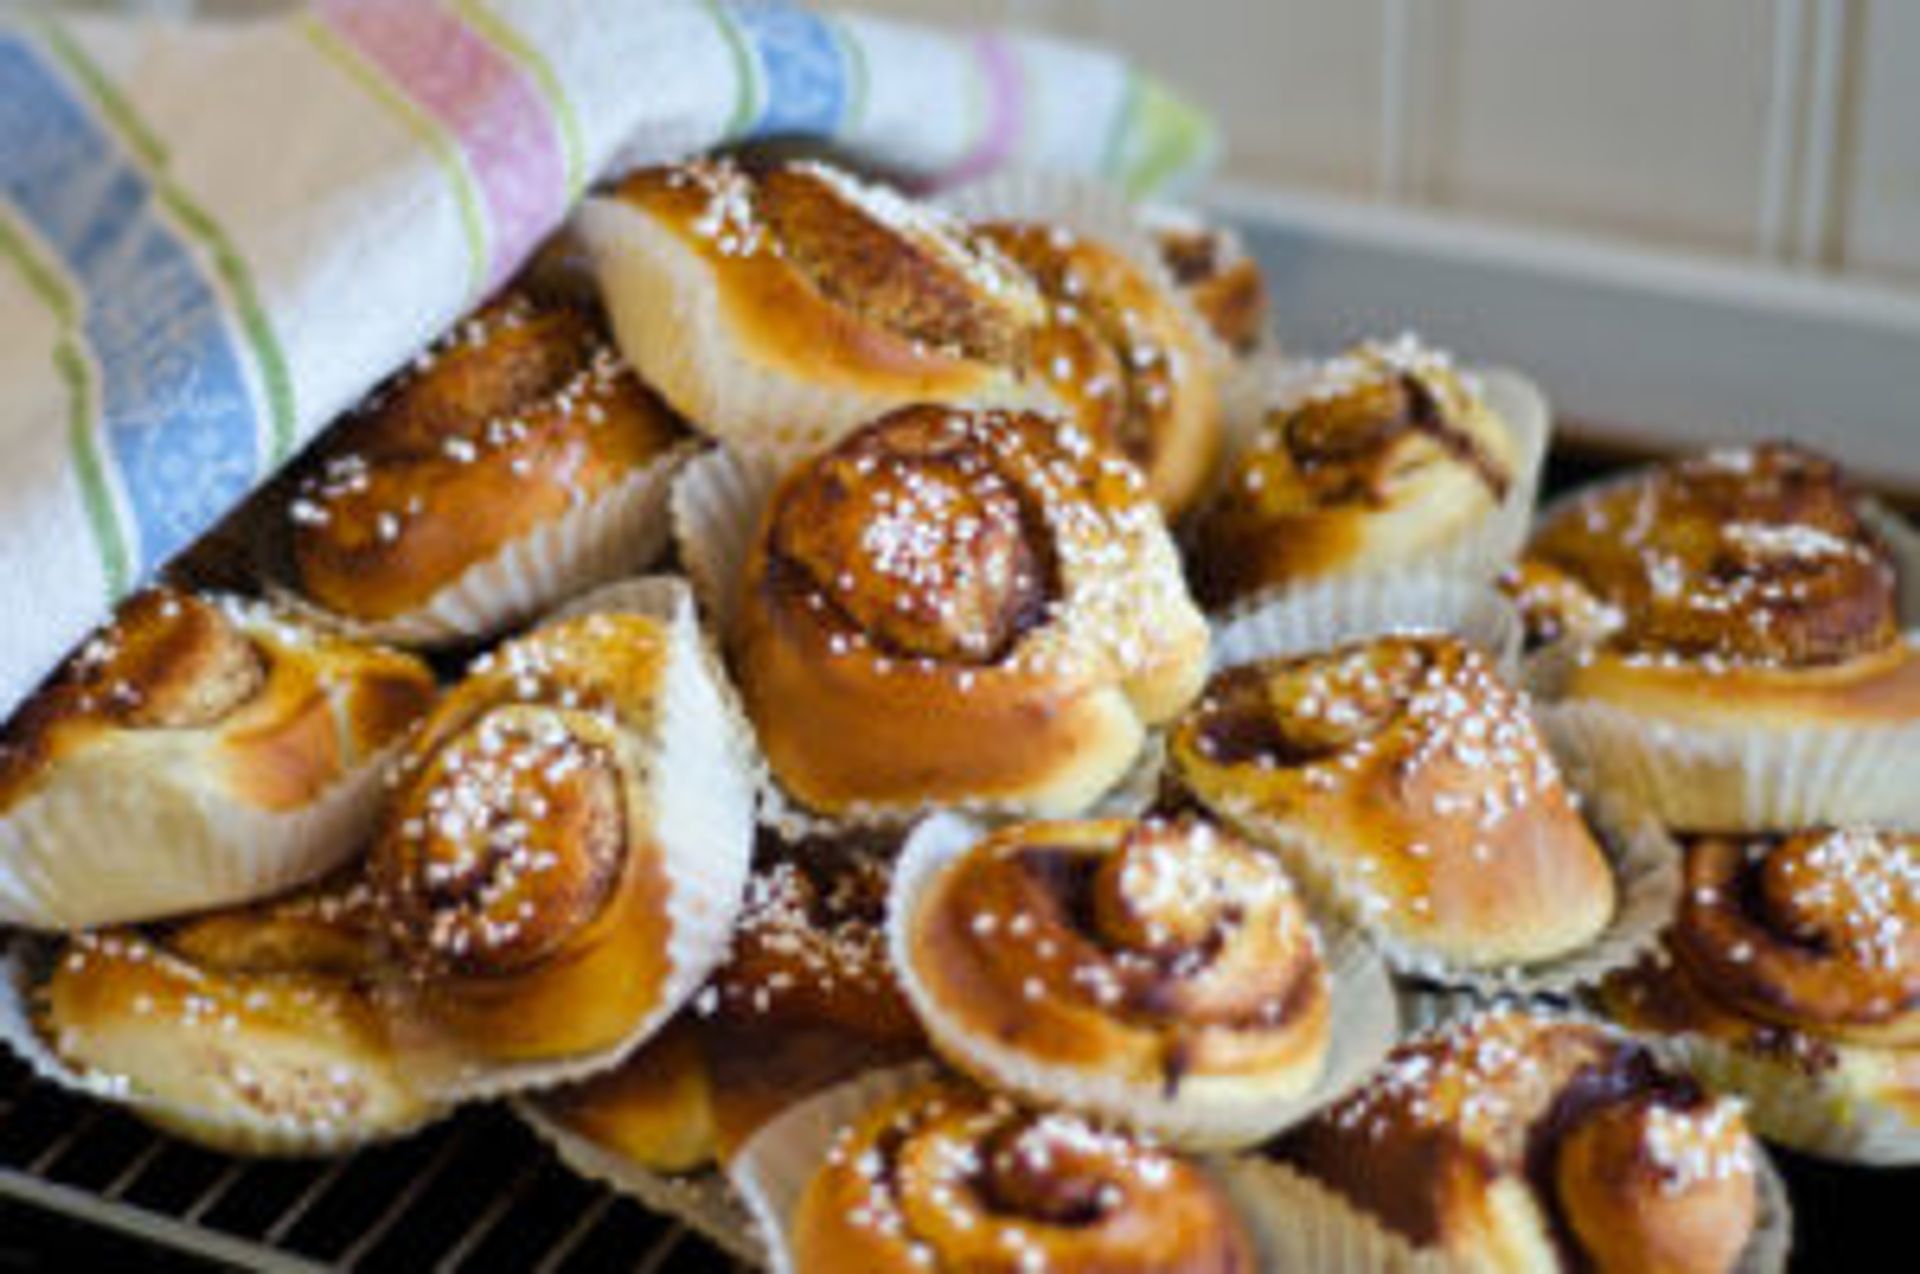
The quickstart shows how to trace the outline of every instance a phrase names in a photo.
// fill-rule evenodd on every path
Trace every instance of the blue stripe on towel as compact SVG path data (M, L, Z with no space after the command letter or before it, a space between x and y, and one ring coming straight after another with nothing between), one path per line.
M81 294L81 336L99 370L101 438L123 508L131 517L137 573L146 574L208 527L244 496L256 477L260 411L249 392L240 340L203 263L162 215L138 158L119 147L76 92L25 37L0 30L0 192L60 262Z
M835 135L847 115L853 85L845 50L831 25L816 13L779 3L756 3L732 5L728 11L756 54L764 90L761 108L747 130L748 138L805 135L825 137Z

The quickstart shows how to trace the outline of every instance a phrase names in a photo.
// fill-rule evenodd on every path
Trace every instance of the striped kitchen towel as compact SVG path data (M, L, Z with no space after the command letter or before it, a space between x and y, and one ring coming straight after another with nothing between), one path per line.
M1017 166L1099 173L1139 193L1188 179L1212 156L1212 128L1180 99L1110 55L1054 41L992 32L960 34L783 4L674 0L320 0L247 23L0 18L0 605L0 713L11 707L115 601L210 526L319 429L513 271L596 178L743 138L818 137L870 162L939 183Z

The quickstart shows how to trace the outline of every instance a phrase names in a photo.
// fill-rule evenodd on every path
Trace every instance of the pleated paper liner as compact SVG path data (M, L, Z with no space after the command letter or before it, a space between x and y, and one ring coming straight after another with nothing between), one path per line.
M1230 605L1228 613L1238 613L1307 589L1319 589L1337 600L1342 585L1352 580L1362 599L1374 592L1438 576L1488 584L1516 561L1529 535L1552 427L1551 407L1539 387L1516 370L1496 367L1462 369L1463 381L1510 430L1516 452L1510 484L1499 504L1479 522L1433 544L1418 558L1366 565L1261 590ZM1269 361L1258 366L1260 410L1240 418L1258 421L1266 412L1297 400L1315 382L1314 364ZM1222 471L1230 470L1235 455L1253 441L1251 429L1235 434Z
M1673 826L1733 830L1782 830L1829 823L1876 822L1904 826L1920 825L1920 767L1920 719L1879 724L1809 724L1791 727L1686 724L1607 700L1565 698L1563 689L1582 652L1551 646L1527 659L1527 682L1542 700L1541 721L1564 760L1591 773L1592 780L1649 809ZM1861 500L1861 513L1893 549L1900 580L1900 605L1906 643L1920 658L1920 536L1895 514L1871 500ZM1625 477L1566 497L1555 509L1607 486L1631 480Z
M926 891L940 875L987 833L981 825L953 815L937 815L920 824L905 846L892 884L888 920L889 952L901 986L939 1051L963 1071L1038 1105L1065 1107L1140 1130L1178 1147L1207 1148L1251 1144L1304 1119L1362 1081L1380 1063L1399 1035L1395 997L1384 964L1366 941L1343 926L1314 922L1328 975L1331 1016L1328 1047L1320 1075L1308 1091L1286 1101L1269 1095L1233 1101L1184 1097L1158 1077L1139 1079L1034 1058L957 1019L917 974L910 928Z
M330 1120L243 1118L230 1111L172 1101L141 1090L125 1076L73 1066L55 1052L34 1023L34 998L47 976L56 953L53 940L16 935L0 951L0 1043L22 1061L37 1078L65 1090L128 1109L161 1128L232 1153L269 1157L326 1156L345 1152L363 1145L405 1136L443 1117L451 1107L424 1103L420 1120L405 1125L374 1129L355 1127L349 1119ZM211 1030L214 1025L204 1022L196 1028L181 1028Z
M399 750L399 739L361 757L341 756L347 772L300 807L278 811L238 800L213 788L220 780L216 727L125 733L102 745L122 753L108 774L80 765L64 771L0 815L0 923L44 929L69 930L156 919L270 896L319 877L355 854L377 815L383 770ZM238 602L234 612L242 628L257 634L278 623L260 603ZM190 765L177 757L204 737Z
M691 589L677 577L652 577L616 583L576 600L559 614L633 613L665 621L670 626L672 655L665 675L647 783L655 818L644 840L658 847L666 877L671 881L669 972L657 1002L616 1045L582 1056L513 1063L469 1057L418 1020L402 1037L428 1090L449 1100L476 1100L559 1085L611 1068L654 1034L695 993L727 953L746 883L754 837L751 747L718 663L700 628Z
M492 556L475 563L411 611L385 619L362 620L332 612L304 598L289 582L284 562L265 565L275 599L321 626L354 638L419 648L459 645L495 636L518 626L588 588L633 574L655 562L669 542L669 497L676 474L705 444L687 439L599 494L499 548Z
M1216 671L1264 659L1324 652L1363 639L1401 633L1441 632L1455 635L1492 657L1503 679L1516 682L1523 631L1518 614L1507 599L1487 584L1454 577L1433 576L1398 579L1386 576L1370 576L1306 587L1260 603L1237 607L1214 618L1213 662Z
M937 1077L941 1072L932 1062L872 1072L802 1101L767 1123L744 1144L728 1166L727 1174L754 1221L774 1274L792 1274L788 1237L790 1220L809 1182L822 1164L836 1136L881 1104Z
M717 1167L677 1176L650 1170L563 1125L529 1101L514 1100L513 1111L575 1173L632 1198L652 1210L684 1222L737 1261L763 1268L770 1263L752 1214Z
M655 217L616 198L589 198L576 215L576 225L590 248L606 306L626 358L696 427L722 440L729 449L787 465L817 454L857 427L895 408L930 399L960 406L1051 406L1053 397L1035 383L1021 380L1012 369L952 356L914 376L886 366L794 368L745 349L728 312L729 302L711 264Z
M736 621L739 596L765 510L783 473L770 459L739 456L717 448L685 466L671 498L677 550L701 605L723 649ZM781 787L766 759L755 749L758 819L792 840L876 828L903 828L938 809L962 809L981 818L1002 819L1021 817L1025 811L1015 803L986 800L959 802L926 801L912 805L858 808L834 815L811 810ZM1160 749L1153 732L1148 730L1133 764L1093 803L1093 808L1118 812L1144 810L1157 795Z
M1920 826L1920 719L1881 726L1814 725L1780 728L1686 725L1603 700L1564 700L1541 707L1541 722L1558 753L1607 789L1621 793L1678 827L1776 831L1848 822ZM1920 650L1920 632L1906 640Z
M72 930L155 919L242 902L274 894L323 876L359 850L378 810L383 769L397 751L397 744L365 758L352 772L299 809L277 812L239 803L204 788L204 778L189 775L177 784L149 774L133 781L125 771L94 781L66 781L27 798L0 820L0 922L47 930Z
M1251 1155L1214 1161L1212 1171L1252 1231L1262 1271L1309 1271L1319 1274L1470 1274L1484 1267L1454 1257L1441 1248L1416 1245L1323 1184L1282 1163ZM1784 1184L1763 1150L1756 1157L1757 1214L1755 1228L1733 1269L1738 1274L1781 1274L1786 1269L1792 1234L1792 1213Z

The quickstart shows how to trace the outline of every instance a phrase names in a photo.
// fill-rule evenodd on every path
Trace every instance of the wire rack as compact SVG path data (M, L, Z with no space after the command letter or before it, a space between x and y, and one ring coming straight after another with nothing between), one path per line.
M0 1059L0 1200L10 1199L117 1231L152 1246L226 1265L269 1270L366 1269L453 1270L511 1268L545 1272L629 1268L651 1273L742 1270L685 1228L568 1171L503 1110L479 1108L415 1137L334 1160L247 1160L218 1155L161 1134L116 1109L67 1095L34 1079L12 1059Z

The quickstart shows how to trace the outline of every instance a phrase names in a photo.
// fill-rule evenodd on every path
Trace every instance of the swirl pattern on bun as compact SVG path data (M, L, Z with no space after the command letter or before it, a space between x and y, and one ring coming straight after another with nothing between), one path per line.
M1047 417L926 407L898 411L863 429L782 481L766 511L745 572L732 642L743 695L775 775L788 793L816 811L913 810L934 802L993 804L1041 813L1076 813L1114 783L1134 761L1149 726L1166 720L1190 699L1204 674L1208 634L1186 591L1168 534L1131 464L1103 454L1079 430Z

